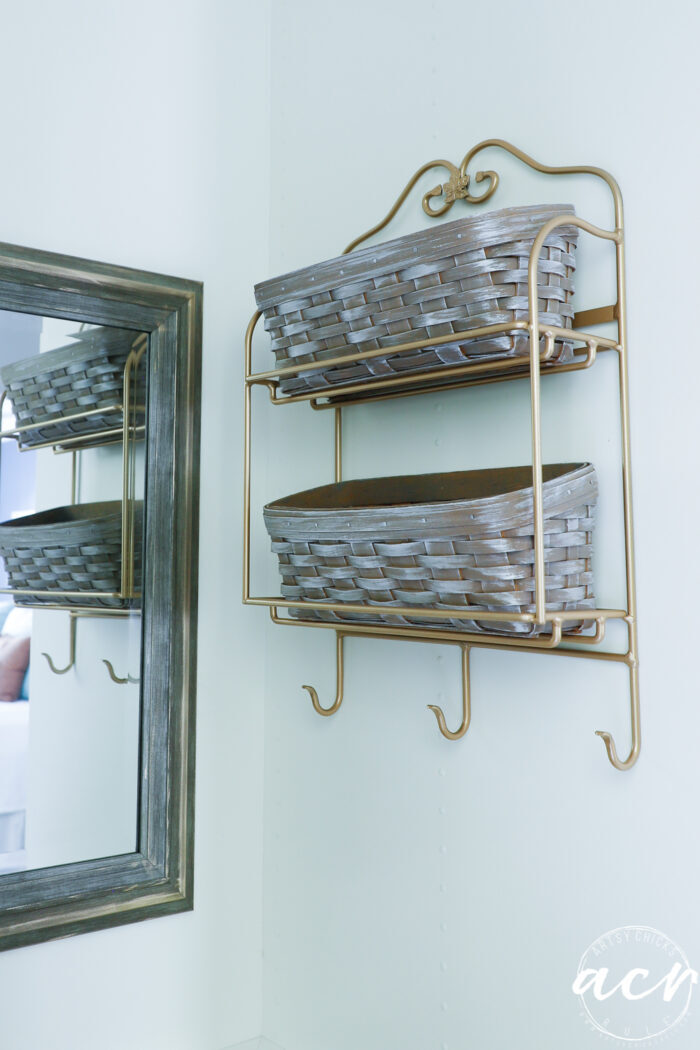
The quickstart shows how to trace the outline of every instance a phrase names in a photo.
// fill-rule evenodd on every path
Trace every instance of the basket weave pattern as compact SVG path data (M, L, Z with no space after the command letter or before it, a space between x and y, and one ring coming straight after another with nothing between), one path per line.
M57 441L120 426L123 416L114 412L114 405L121 405L123 398L124 367L134 339L134 332L113 329L114 335L103 346L87 340L6 366L1 374L14 410L17 426L37 428L21 434L21 443L29 447L47 441ZM63 416L109 408L113 411L65 422ZM139 377L138 389L142 398L144 388L143 379Z
M310 521L306 538L301 537L299 528L285 529L280 520L268 521L273 551L278 554L284 598L303 601L363 604L375 607L365 615L316 610L291 610L294 617L342 623L352 621L412 625L473 631L534 634L549 632L551 627L508 622L507 613L534 613L534 529L531 521L505 529L486 524L474 514L460 508L461 529L458 535L440 534L440 525L430 521L430 508L425 508L425 526L408 528L403 536L397 534L395 515L404 508L385 507L384 512L392 537L361 535L352 526L353 511L346 512L349 527L341 540L317 537L317 529ZM550 505L545 511L545 582L548 612L593 608L592 539L597 488L592 467L586 474L569 485L567 505L558 510ZM455 619L433 620L420 617L420 608L455 609ZM416 617L384 616L380 609L395 606L416 606ZM478 621L478 610L503 611L504 621ZM567 623L565 631L581 630L582 622ZM571 502L571 489L583 500L575 506Z
M528 320L528 261L536 231L532 211L542 216L539 225L564 208L560 206L548 209L513 209L507 220L497 222L490 234L482 218L477 235L470 235L470 219L444 226L434 249L424 233L416 254L411 236L394 243L384 266L381 251L375 248L364 274L358 271L357 260L348 279L341 276L349 267L339 259L333 273L329 263L316 281L310 269L284 279L287 294L281 295L279 281L273 282L278 301L266 299L263 285L256 289L279 367L324 360L344 354L378 349L489 325ZM395 353L337 367L313 369L282 381L279 388L285 395L310 390L319 391L348 384L454 366L476 359L521 357L529 355L529 337L523 332L468 340ZM576 228L568 226L556 230L547 238L538 264L538 304L541 322L562 328L572 327ZM571 342L557 342L553 362L565 363L571 360Z
M119 592L121 587L121 510L115 510L97 519L60 524L22 526L22 518L0 527L0 553L4 560L11 589L85 591L85 597L64 599L60 596L15 595L15 604L35 606L49 604L117 608L133 605L133 601L101 595L91 596L94 591ZM140 514L137 514L134 550L134 578L138 589L141 576ZM24 519L29 522L38 517L46 517L53 512Z

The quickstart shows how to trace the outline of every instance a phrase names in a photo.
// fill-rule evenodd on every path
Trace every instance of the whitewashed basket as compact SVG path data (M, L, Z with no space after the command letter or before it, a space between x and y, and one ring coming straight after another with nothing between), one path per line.
M55 592L48 595L15 595L16 605L50 605L122 608L134 604L129 600L106 595L120 592L122 559L122 506L120 500L95 503L86 503L54 508L0 523L0 555L4 561L11 588ZM134 547L134 576L138 590L141 582L143 503L137 500L134 509L135 542ZM80 597L63 597L58 591L81 592Z
M392 346L485 326L528 320L528 262L533 241L545 222L555 216L574 212L571 205L557 204L505 209L444 224L346 255L256 285L255 294L279 367L318 361L320 367L284 379L279 386L283 394L330 391L335 387L454 366L475 359L501 359L529 355L529 338L524 332L450 342L392 354ZM561 226L547 237L538 264L538 301L541 321L554 327L571 327L577 227ZM323 360L386 347L388 354L344 366L324 368ZM571 358L571 344L566 340L556 343L554 361L566 364Z
M117 429L122 425L123 414L115 409L123 400L124 368L138 333L131 330L108 327L99 327L73 333L73 343L4 366L0 371L0 379L7 390L18 426L28 428L21 433L20 444L24 447L85 437L107 429ZM134 423L140 426L144 421L143 401L145 393L144 371L140 368L136 380L137 403ZM92 414L75 419L67 418L87 412Z
M299 618L339 622L357 621L453 628L457 630L538 634L552 628L508 621L508 613L534 613L534 538L531 467L511 468L350 481L307 490L264 507L265 523L278 557L284 597L291 600L368 605L368 615L320 610L291 610ZM546 602L548 612L593 608L592 538L597 489L595 469L589 464L556 464L543 467ZM420 617L421 609L454 609L456 617L437 620ZM393 606L415 607L417 615L408 617L383 614ZM503 612L503 621L479 621L478 612L485 610ZM567 623L566 631L581 630L582 622Z

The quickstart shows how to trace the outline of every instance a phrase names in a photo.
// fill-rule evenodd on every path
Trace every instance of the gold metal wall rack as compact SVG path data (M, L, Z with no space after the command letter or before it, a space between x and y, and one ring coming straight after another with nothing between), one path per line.
M37 429L37 424L15 427L0 431L0 442L4 439L15 439L20 453L49 448L56 454L70 453L72 457L71 482L71 505L78 502L78 463L80 452L116 444L122 444L122 548L120 589L113 592L90 590L91 597L106 597L136 602L142 597L135 589L134 563L135 557L135 526L136 444L144 438L145 424L137 422L146 407L137 403L135 395L137 373L148 347L148 335L141 333L135 337L124 367L122 402L100 409L63 415L56 422L74 422L96 416L114 416L114 423L81 435L33 444L22 444L25 433ZM49 653L42 652L53 674L62 675L72 670L76 663L77 623L80 618L126 618L132 615L140 615L140 606L132 605L125 608L98 608L78 603L87 596L85 591L43 590L0 588L0 595L55 597L56 603L44 602L31 608L69 612L69 661L64 667L58 667ZM102 659L111 680L117 684L136 684L141 680L128 674L124 677L118 676L110 660ZM0 396L0 419L8 391L4 390ZM67 610L65 598L76 601Z
M413 376L398 376L365 384L347 385L325 396L311 391L280 397L279 384L284 377L319 366L314 362L257 372L252 367L253 335L261 314L255 311L245 335L245 397L243 603L268 608L274 624L336 630L337 692L334 703L324 709L313 686L305 686L318 713L327 716L338 711L343 699L343 642L348 635L459 645L462 655L462 720L455 731L448 730L443 710L430 704L442 735L453 740L465 735L471 719L470 650L476 648L495 648L506 651L544 653L622 664L628 668L631 729L630 751L621 759L611 733L598 730L611 763L617 770L629 770L639 758L641 744L638 653L634 559L626 317L624 228L622 195L614 177L596 166L546 166L503 139L489 139L474 146L457 166L443 159L424 164L409 181L385 218L346 247L348 253L389 224L420 178L434 168L446 169L450 179L424 194L422 206L428 216L444 215L458 199L477 206L492 197L500 181L496 171L476 171L474 183L489 182L483 195L471 196L469 165L486 148L500 148L534 170L547 175L589 175L602 179L612 193L615 227L609 231L571 214L556 217L544 224L533 243L528 266L529 320L485 327L391 347L394 352L493 334L527 330L530 342L530 359L469 362ZM535 612L509 615L509 620L526 624L551 624L551 634L530 637L507 637L495 634L476 634L440 628L440 620L454 618L455 610L421 609L421 618L435 619L435 629L348 622L339 627L337 623L296 619L280 615L279 609L310 609L367 614L367 606L344 603L297 601L251 594L250 538L251 534L251 420L253 387L264 387L275 406L308 400L314 410L334 409L334 480L342 479L342 410L346 406L455 388L529 378L535 550ZM562 637L564 622L581 618L581 612L548 612L545 601L542 455L541 446L541 379L546 376L592 368L600 352L617 355L622 456L622 492L625 554L626 608L596 608L585 616L594 623L593 634ZM537 292L537 264L545 239L553 229L568 224L615 246L616 297L614 303L575 314L572 330L555 328L539 322ZM626 627L627 641L624 653L600 650L609 620L618 620ZM551 366L557 336L574 342L574 360L566 365ZM325 368L386 354L386 348L324 359ZM604 323L615 323L618 337L612 339L593 334L588 329ZM415 609L391 606L382 615L414 616ZM503 620L503 612L478 612L484 622Z

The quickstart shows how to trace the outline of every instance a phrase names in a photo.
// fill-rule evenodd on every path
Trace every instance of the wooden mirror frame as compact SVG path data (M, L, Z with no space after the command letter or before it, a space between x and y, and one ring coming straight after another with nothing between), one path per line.
M200 400L202 285L198 283L0 243L0 309L128 328L149 333L146 504L144 546L140 765L136 852L0 876L0 950L188 910L193 908L195 721Z

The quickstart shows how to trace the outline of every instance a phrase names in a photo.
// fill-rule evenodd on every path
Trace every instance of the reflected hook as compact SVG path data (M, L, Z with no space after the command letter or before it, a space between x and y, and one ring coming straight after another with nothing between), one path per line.
M448 730L443 710L437 705L426 705L434 713L441 733L446 739L455 740L462 738L470 727L471 715L470 679L470 645L462 645L462 722L456 731Z
M636 762L639 756L641 745L639 690L638 669L636 662L630 666L630 703L631 725L631 737L632 741L630 753L626 759L621 760L618 756L614 740L611 734L606 731L595 731L597 735L603 740L610 762L615 768L621 771L629 770Z
M128 684L140 684L140 678L136 677L133 677L127 673L126 677L120 677L116 674L112 664L108 659L103 659L103 662L106 666L111 680L117 684L123 685Z
M67 673L74 667L76 659L76 618L72 614L70 617L69 642L69 663L63 668L59 668L55 665L51 656L47 651L40 654L45 657L52 672L57 675L62 675Z
M340 632L336 632L337 662L337 692L335 701L330 707L325 708L320 705L317 692L313 686L307 685L301 686L309 693L314 708L318 714L326 717L336 713L342 704L344 687L343 656L343 649L344 637Z

